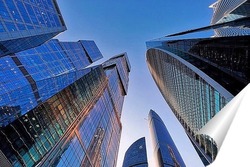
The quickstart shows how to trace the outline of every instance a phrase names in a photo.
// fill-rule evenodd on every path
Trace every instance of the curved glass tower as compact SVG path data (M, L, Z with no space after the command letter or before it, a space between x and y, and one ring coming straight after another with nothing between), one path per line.
M145 137L142 137L133 143L127 150L125 154L124 160L123 162L123 166L121 167L148 167L147 155L146 148Z
M55 39L48 40L66 29L62 16L55 0L0 0L0 142L0 166L9 167L40 167L44 166L63 167L77 167L84 166L88 167L105 166L115 167L116 164L122 128L120 117L125 94L127 94L130 66L126 53L119 54L102 64L87 68L86 67L103 57L93 40L80 40L76 42L61 42Z
M196 149L204 163L208 165L217 154L216 146L212 147L213 141L208 141L202 138L197 138L195 135L213 116L233 98L233 95L207 75L203 71L209 71L210 67L206 69L207 66L200 65L203 70L198 68L189 62L200 63L187 54L181 53L176 54L172 51L156 48L152 48L147 51L147 61L149 69L161 93L170 107L171 109L185 129L191 140L197 148L201 145L204 149ZM208 153L211 157L207 155Z
M236 95L250 82L250 64L249 58L250 48L248 31L250 26L249 22L249 0L219 0L211 6L214 10L214 14L212 20L212 25L169 35L167 37L175 36L212 29L217 33L214 38L207 38L185 39L174 40L163 38L146 42L148 50L146 54L148 67L160 91L173 112L183 126L187 133L201 159L205 165L211 163L215 158L217 154L217 147L213 140L206 136L196 136L196 133L210 120Z
M154 154L156 163L157 163L158 167L185 167L185 165L180 154L179 154L178 150L175 145L173 140L166 127L164 123L157 113L155 111L151 110L150 110L148 118L149 123L149 127L152 140Z

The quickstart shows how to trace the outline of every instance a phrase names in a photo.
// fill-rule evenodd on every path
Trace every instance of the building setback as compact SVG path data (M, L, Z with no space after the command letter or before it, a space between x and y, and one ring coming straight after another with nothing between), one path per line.
M158 167L185 167L185 165L180 154L177 149L173 140L166 127L164 123L157 113L155 111L151 110L150 110L148 118L149 127L151 136L153 149L154 159Z
M52 96L60 91L80 78L85 74L84 68L91 64L93 62L103 57L96 45L93 41L87 41L81 40L77 42L61 42L55 39L53 39L38 47L37 47L0 58L0 68L2 72L0 83L0 106L1 111L0 120L0 125L4 126L21 116L48 99ZM9 110L2 110L8 106Z
M14 0L1 0L0 3L0 51L0 57L18 52L38 46L62 32L66 30L66 27L60 11L57 4L56 0L34 0L30 1Z
M123 163L123 167L148 167L147 154L145 138L144 136L133 143L127 150L124 157Z

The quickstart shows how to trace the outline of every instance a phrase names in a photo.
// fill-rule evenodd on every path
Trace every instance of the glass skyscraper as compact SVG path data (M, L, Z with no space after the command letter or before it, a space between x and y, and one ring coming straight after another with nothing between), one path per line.
M55 36L61 32L66 30L66 27L60 11L57 4L56 0L0 0L0 57L10 54L18 52L38 46Z
M152 110L150 110L148 118L150 133L152 139L152 143L155 160L156 164L160 167L185 167L185 165L180 154L177 149L174 142L165 125L162 120L156 112Z
M130 68L129 60L126 53L115 56L101 65L86 67L103 57L94 41L82 40L75 42L63 42L50 38L67 29L55 0L0 0L0 142L0 166L8 167L55 166L61 167L76 166L94 167L99 166L112 167L116 166L117 157L122 127L120 119L124 98L127 94Z
M122 54L105 62L103 66L96 66L81 70L79 76L77 72L73 73L79 78L61 90L57 92L52 96L6 126L0 129L0 137L1 141L0 148L0 154L3 158L5 164L16 166L89 166L115 166L117 157L121 132L121 124L119 115L121 107L115 104L122 104L123 98L117 98L115 97L125 96L125 88L121 80L128 83L128 74L130 70L129 64L127 61L126 54ZM119 68L123 70L123 74L119 73ZM111 61L111 65L107 65Z
M249 20L244 20L240 22L241 26L234 27L239 24L236 19L242 19L233 15L240 11L242 17L248 18L249 11L249 1L234 1L220 0L212 7L216 8L213 19L218 18L213 24L218 24L220 19L230 21L236 20L230 24L211 27L205 27L174 34L169 36L181 35L197 31L206 30L210 28L221 29L228 29L232 28L238 32L234 31L233 35L229 32L223 35L214 35L222 37L190 39L182 39L174 40L163 38L157 40L147 41L147 47L148 49L146 54L148 67L160 91L173 112L183 126L186 132L196 149L204 164L207 165L215 159L217 152L216 143L209 136L196 136L196 133L210 120L238 93L250 82L249 47L250 49L249 38L250 37L241 32L249 27ZM225 15L229 15L224 19L220 18Z
M123 163L123 167L148 167L147 154L145 138L144 136L133 143L127 150L125 154L124 160Z
M66 87L82 77L86 73L83 69L98 59L102 58L102 55L93 41L64 42L53 39L38 47L37 47L0 58L1 69L0 84L0 106L1 110L0 121L0 125L4 126L21 116L25 114L29 111Z

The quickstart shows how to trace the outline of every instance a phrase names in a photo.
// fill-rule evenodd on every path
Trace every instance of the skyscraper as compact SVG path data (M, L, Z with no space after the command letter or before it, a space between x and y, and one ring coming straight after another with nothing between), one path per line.
M119 114L121 112L116 104L122 104L123 98L116 98L111 94L115 92L115 96L125 96L125 90L121 82L123 75L127 77L130 70L125 53L104 62L105 66L96 66L82 70L79 74L84 74L72 83L56 93L51 97L4 127L0 128L1 148L0 154L3 159L5 164L16 166L94 166L115 166L117 157L121 132L121 124ZM118 68L123 69L123 74L119 72ZM123 79L127 86L128 79ZM112 65L107 65L110 60ZM76 71L74 76L78 76Z
M240 32L245 30L249 25L248 12L249 10L248 0L239 4L237 0L237 8L232 3L236 1L219 0L214 7L218 8L214 15L227 16L224 20L228 18L231 23L205 27L174 34L168 36L182 35L188 33L214 28L218 29L225 28L237 30L237 35L231 36L229 32L223 35L218 35L223 37L209 38L187 39L172 40L164 38L147 42L147 63L150 71L160 91L173 112L183 126L186 132L196 149L204 164L206 165L210 163L215 159L217 152L217 148L215 142L207 136L196 136L196 133L238 93L250 82L249 50L250 46L249 41L249 37ZM240 17L233 17L236 11L240 11L245 18L239 21ZM218 7L223 4L225 8ZM222 17L216 16L217 20ZM238 24L241 26L233 27ZM236 19L234 23L233 18ZM214 22L217 24L221 22Z
M177 149L174 142L165 125L162 120L156 112L152 110L150 110L148 118L150 133L152 140L153 149L155 160L156 164L157 162L158 167L185 167L185 165L180 154Z
M61 42L50 38L67 29L55 0L32 0L28 1L16 0L0 0L0 97L0 166L18 166L85 166L89 167L102 166L115 166L116 164L121 132L121 125L120 118L124 97L127 93L130 65L126 53L115 56L101 65L85 68L90 64L103 57L94 41L82 40L75 42Z
M236 71L240 69L244 70L243 68L249 57L246 56L246 61L238 61L238 63L232 63L232 61L241 59L242 58L231 55L234 59L227 57L230 50L235 47L229 48L233 45L227 45L227 49L222 50L222 46L210 41L219 41L220 38L213 39L183 40L158 41L153 45L160 44L147 50L147 61L149 69L161 93L170 107L171 109L185 129L191 140L196 147L199 154L205 165L211 163L217 154L217 150L212 140L197 138L196 133L217 113L243 88L246 83L238 79L238 75L242 75L247 76L242 73ZM236 47L240 49L236 55L243 55L248 53L243 51L248 47ZM198 51L197 54L191 52L195 50ZM225 67L219 65L224 63ZM214 46L214 50L210 49ZM244 44L247 44L247 39Z
M60 42L57 40L53 39L38 47L37 47L0 58L0 68L2 72L0 84L0 96L1 94L0 103L1 112L0 119L0 125L4 126L26 113L66 87L74 82L85 74L83 69L98 59L102 58L102 55L93 41L64 42ZM10 108L7 110L1 110L6 107Z
M127 150L124 157L123 163L123 167L148 167L147 154L146 148L145 137L142 137L133 143Z
M27 1L17 0L19 1L11 0L1 0L0 3L0 50L0 57L10 54L18 52L38 46L62 32L66 30L66 27L60 11L57 4L56 0L37 0Z

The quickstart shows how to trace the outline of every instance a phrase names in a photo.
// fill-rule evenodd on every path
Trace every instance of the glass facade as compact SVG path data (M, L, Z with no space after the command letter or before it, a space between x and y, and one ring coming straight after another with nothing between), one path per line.
M47 159L43 165L48 166L50 165L55 166L95 166L106 166L104 167L116 166L117 157L118 153L120 137L121 133L121 125L120 118L118 115L120 112L116 106L116 104L122 104L123 98L118 99L111 94L117 90L116 84L122 79L118 78L117 66L121 65L118 63L111 66L107 66L104 68L104 72L107 79L105 85L101 88L99 85L99 89L103 89L100 93L98 99L90 108L88 112L89 114L81 120L79 122L75 129L71 132L70 139L66 139L66 140L62 146L65 149L60 149L60 151L54 151L57 153L51 153L51 156ZM74 149L75 143L79 145L81 149L78 150ZM124 61L123 57L119 57L117 61ZM117 91L116 94L120 94L123 92ZM107 60L104 64L106 64L111 60ZM82 151L78 151L82 149L84 153L82 156ZM128 71L126 72L127 76L128 76ZM129 62L123 62L126 64ZM123 97L124 95L118 95ZM117 79L115 82L114 78ZM114 75L117 75L115 78Z
M214 13L212 18L211 23L212 24L222 23L234 20L245 17L249 17L250 15L250 10L249 1L247 0L218 0L218 1L211 5L210 7L213 8ZM222 36L235 36L246 35L250 35L250 25L245 25L247 26L233 27L226 27L215 29L215 36L219 37Z
M152 140L153 149L154 153L155 161L157 163L158 167L185 167L185 165L180 154L177 149L165 125L157 113L152 110L150 110L148 118L150 133Z
M84 76L42 104L35 108L0 130L1 145L1 149L13 166L35 166L57 143L68 131L68 128L76 122L79 116L87 114L86 111L82 114L82 109L87 108L91 102L99 93L98 87L102 87L106 79L101 67L96 68L91 70Z
M97 47L94 41L86 40L80 40L80 42L84 48L86 53L90 60L90 62L94 62L100 59L101 57L102 59L101 53Z
M130 65L126 53L115 56L101 65L85 68L103 57L93 40L81 40L77 42L60 42L52 37L67 29L57 4L56 0L0 0L0 116L0 166L13 167L52 166L56 167L81 166L94 167L98 166L109 167L116 167L122 125L120 119L124 98L127 93Z
M111 66L115 66L113 65L117 64L116 70L117 70L119 77L121 80L121 81L123 92L126 96L128 89L128 83L127 81L129 80L128 76L128 72L130 72L131 68L128 58L127 54L125 53L122 54L118 55L112 58L108 61L104 63L103 64L104 68L110 67Z
M219 0L209 7L214 8L214 13L211 24L213 25L168 35L163 38L147 42L147 63L150 71L158 87L166 101L186 131L191 141L204 164L207 165L215 159L217 152L217 146L211 137L202 135L196 136L196 133L210 120L236 95L250 82L249 67L249 36L250 32L249 17L249 0ZM180 39L176 40L172 40L166 37L170 37L208 30L209 29L215 29L215 33L214 38Z
M110 94L112 98L117 99L114 103L115 109L116 109L119 116L120 118L124 99L124 96L127 95L128 83L129 80L128 75L131 69L127 54L125 53L122 54L117 56L116 56L110 59L110 60L103 63L103 66L105 70L106 74L109 78L109 80Z
M25 114L36 106L45 101L60 91L80 78L85 74L84 68L92 63L87 54L88 54L80 41L76 42L63 42L53 39L38 47L6 56L0 59L1 76L0 87L0 103L1 113L0 118L1 126L4 126L18 117ZM100 53L95 57L102 58L102 55L96 46L95 49L97 53ZM6 107L10 107L8 111L2 109ZM91 41L87 41L92 45L97 46Z
M148 66L153 77L158 87L171 109L185 129L187 133L195 139L204 148L206 153L204 156L208 154L215 159L217 153L215 145L212 149L208 143L213 143L213 141L207 142L202 142L203 140L197 138L195 134L217 113L219 112L221 108L225 106L233 97L232 95L222 88L203 72L201 73L199 69L188 66L187 67L188 63L184 64L186 61L176 55L175 56L170 52L158 49L149 49L147 52L147 58ZM212 160L207 158L206 164ZM218 90L222 90L221 92Z
M236 95L250 82L249 68L249 47L249 36L233 36L210 38L167 40L164 38L159 40L147 42L148 51L147 52L147 62L151 73L157 85L168 104L185 129L189 137L196 149L204 164L209 164L215 159L217 152L216 144L212 139L207 136L196 136L195 134L210 120Z
M106 70L117 71L117 66L122 65L118 63L111 66L97 66L83 70L83 75L57 93L28 112L6 126L0 128L0 141L1 139L0 149L9 162L13 166L75 166L73 167L82 166L106 166L104 167L116 166L117 157L121 132L121 125L118 108L114 104L122 104L123 98L117 99L111 96L111 92L115 92L117 89L115 81L109 82L111 76L117 79L119 78L112 75L119 75L119 72L115 73L111 72L112 76L107 74ZM116 59L126 60L121 57ZM123 63L127 65L128 61ZM126 73L128 79L128 70Z
M18 52L35 47L39 45L52 38L61 32L66 30L66 27L56 1L54 0L0 0L0 37L1 35L0 44L0 57L10 54Z
M124 160L123 163L123 167L148 167L147 154L146 148L145 137L143 137L134 142L128 149L125 154Z

